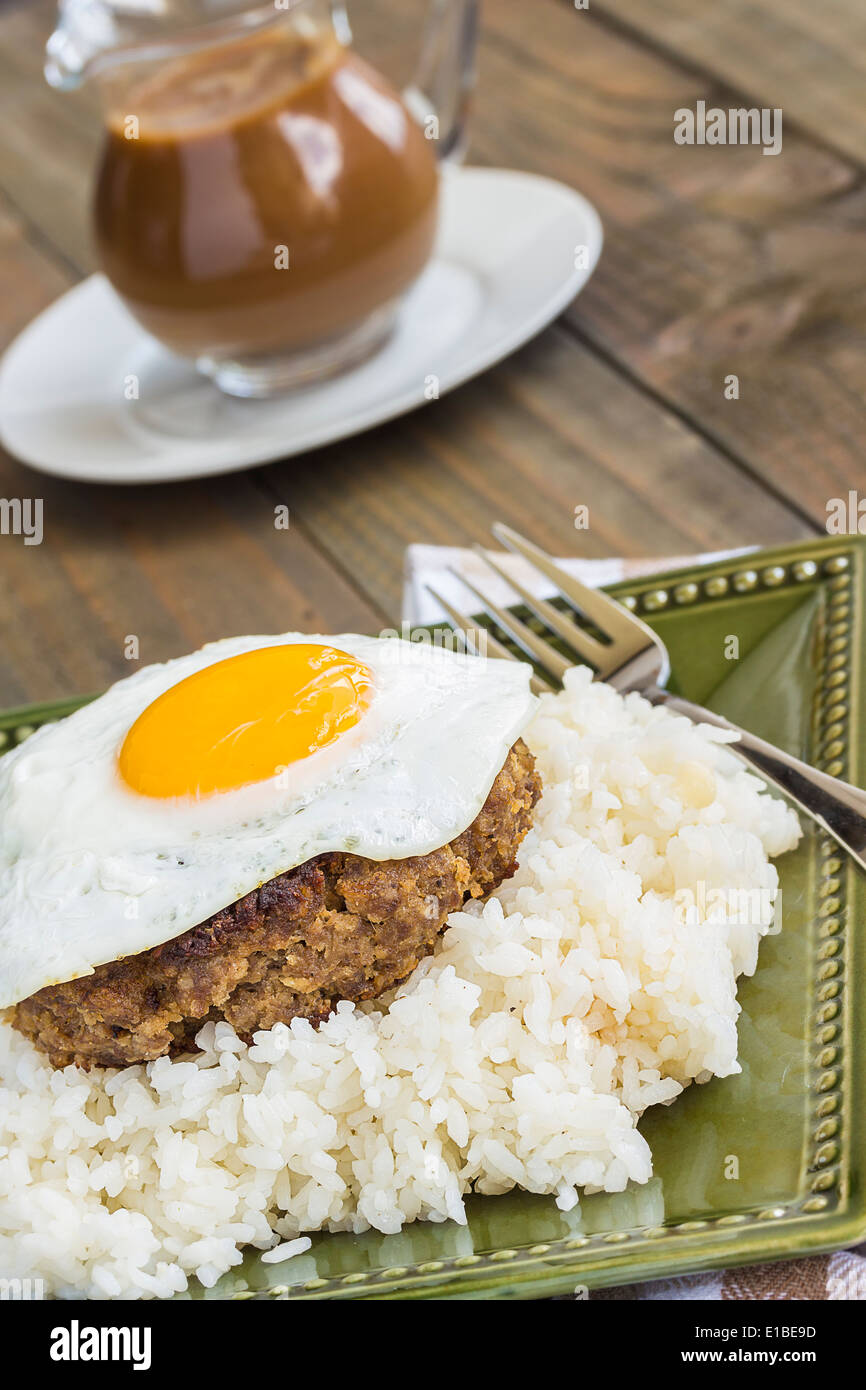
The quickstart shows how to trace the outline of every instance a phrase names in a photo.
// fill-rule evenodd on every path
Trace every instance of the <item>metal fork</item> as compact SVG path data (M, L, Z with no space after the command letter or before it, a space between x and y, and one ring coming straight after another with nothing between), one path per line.
M858 864L866 870L866 792L818 770L711 712L665 690L671 666L665 644L650 627L601 590L590 589L565 572L547 553L499 522L491 530L505 548L522 556L551 582L566 603L601 635L596 636L546 600L538 598L504 570L485 550L475 547L488 566L508 583L525 606L582 662L594 668L595 678L609 683L621 692L637 691L654 705L663 705L697 723L706 723L739 734L738 742L727 746L781 791L843 846ZM473 582L453 571L500 629L514 640L544 677L532 677L535 691L555 689L563 680L566 672L574 663L512 613L489 599ZM478 650L478 625L431 588L431 592L444 609L467 650ZM508 648L487 634L487 651L495 656L517 659Z

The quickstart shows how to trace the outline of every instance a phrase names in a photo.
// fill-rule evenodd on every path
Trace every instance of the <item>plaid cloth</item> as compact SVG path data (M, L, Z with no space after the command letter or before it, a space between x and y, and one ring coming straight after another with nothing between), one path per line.
M854 1250L796 1260L759 1265L594 1291L589 1300L684 1301L748 1300L769 1301L811 1301L866 1300L866 1244Z
M590 1300L659 1300L663 1301L766 1300L866 1300L866 1244L854 1250L790 1261L767 1264L593 1291ZM442 610L427 590L428 583L465 612L472 612L472 596L450 571L454 569L478 581L493 600L508 605L514 597L507 584L497 579L471 550L415 544L406 550L403 619L412 624L434 623L443 619ZM596 586L747 552L750 548L713 554L663 559L624 560L617 558L598 560L567 559L561 563L582 582ZM497 553L498 562L540 597L554 592L519 557Z

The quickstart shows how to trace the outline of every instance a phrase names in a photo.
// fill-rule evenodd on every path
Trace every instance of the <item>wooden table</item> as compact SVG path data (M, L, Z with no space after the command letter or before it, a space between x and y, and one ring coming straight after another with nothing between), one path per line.
M0 535L0 705L98 689L130 671L125 639L138 636L141 662L161 660L223 635L292 629L376 631L399 618L403 552L409 541L464 543L487 538L490 519L501 517L561 553L659 555L798 538L824 529L829 499L866 486L863 445L866 434L866 109L861 99L866 61L866 9L854 0L594 0L582 11L569 0L486 0L471 160L547 173L576 186L595 202L606 224L606 249L592 282L557 324L504 364L414 415L313 455L202 483L127 489L55 482L0 456L0 496L44 499L44 541L40 547ZM54 16L49 0L0 0L0 328L4 342L93 265L87 225L88 185L99 138L98 114L89 95L58 96L41 82L41 50ZM716 106L782 107L783 153L765 158L757 147L679 147L673 140L674 111L703 99ZM354 0L363 46L397 64L418 22L416 0ZM590 506L590 530L573 530L577 504ZM274 508L290 507L290 529L275 529ZM725 399L724 379L739 376L739 400Z

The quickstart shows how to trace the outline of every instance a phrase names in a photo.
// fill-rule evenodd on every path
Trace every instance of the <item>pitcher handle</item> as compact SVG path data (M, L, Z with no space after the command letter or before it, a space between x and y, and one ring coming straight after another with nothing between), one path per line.
M443 163L460 163L468 142L468 115L475 82L479 0L430 0L417 67L412 81L404 93L404 99L429 138L434 141L439 161Z
M403 94L407 106L435 147L440 162L457 163L462 159L467 144L467 124L471 95L475 82L479 0L430 0L417 67L413 79ZM338 38L347 46L351 44L352 36L344 0L331 0L331 16Z

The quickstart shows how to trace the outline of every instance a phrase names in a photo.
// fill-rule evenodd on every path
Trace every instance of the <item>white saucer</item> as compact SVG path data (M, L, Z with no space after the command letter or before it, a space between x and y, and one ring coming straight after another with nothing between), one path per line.
M0 363L0 440L10 453L44 472L88 482L147 483L205 477L288 457L354 434L422 405L490 367L536 334L564 308L588 280L600 254L603 229L594 207L580 194L552 180L520 172L469 168L449 170L444 182L441 225L434 259L405 301L395 333L380 351L356 368L332 380L270 400L244 401L227 398L184 361L163 350L134 323L102 276L92 276L48 308L19 335ZM125 385L132 374L139 379L138 400L128 400Z

